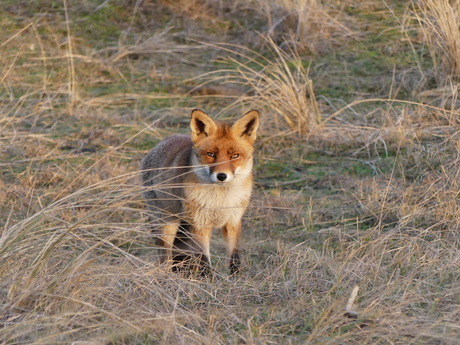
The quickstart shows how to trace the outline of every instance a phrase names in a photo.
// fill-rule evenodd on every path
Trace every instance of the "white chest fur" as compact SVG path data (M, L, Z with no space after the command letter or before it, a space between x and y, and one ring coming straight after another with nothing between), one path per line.
M227 223L237 224L240 220L245 210L251 195L251 184L248 180L243 182L242 180L229 182L228 184L204 184L190 185L185 188L186 209L189 217L193 220L194 225L200 227L221 227Z

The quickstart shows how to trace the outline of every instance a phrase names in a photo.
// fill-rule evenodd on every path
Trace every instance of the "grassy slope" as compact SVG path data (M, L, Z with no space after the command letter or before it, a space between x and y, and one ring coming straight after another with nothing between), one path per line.
M200 107L223 116L236 116L246 110L232 104L245 88L212 82L193 92L206 79L193 77L224 67L213 60L229 54L198 43L203 40L248 45L270 59L270 50L261 47L261 40L252 30L266 31L264 16L248 5L228 9L196 2L145 1L137 8L135 2L110 1L100 8L93 0L69 5L70 34L66 25L64 2L42 0L29 3L8 2L1 16L0 52L2 67L0 131L0 217L2 224L0 256L1 343L67 344L77 340L95 344L227 344L300 343L333 344L454 344L460 336L459 178L459 114L436 106L452 101L448 94L424 99L435 107L394 102L368 101L338 112L343 106L357 100L391 97L418 102L417 94L433 87L434 79L429 55L417 39L416 25L409 20L401 2L390 2L390 8L378 1L368 1L358 6L343 0L327 10L348 29L324 30L299 52L305 66L310 66L310 74L323 117L335 116L304 137L288 133L269 107L265 108L257 156L257 187L245 223L245 269L238 277L227 277L220 236L216 236L214 258L218 273L211 279L192 279L170 274L155 262L156 252L145 221L137 173L140 159L156 142L170 133L187 132L189 110ZM361 289L345 316L347 302L356 284ZM245 95L248 105L255 100ZM403 20L407 31L400 31Z

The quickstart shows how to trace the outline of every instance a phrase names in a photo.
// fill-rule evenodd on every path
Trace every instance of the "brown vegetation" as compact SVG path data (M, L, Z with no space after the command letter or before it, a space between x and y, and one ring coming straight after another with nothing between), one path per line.
M319 1L92 1L77 2L40 0L31 2L5 1L0 18L0 202L0 344L457 344L460 336L460 118L456 83L458 79L458 1L334 1L332 6ZM238 276L227 276L223 242L217 234L213 244L215 276L204 278L172 274L158 262L157 251L147 225L139 178L140 159L155 143L171 133L187 133L190 109L203 108L221 118L234 118L253 105L262 110L261 131L256 160L256 190L244 223L244 267Z

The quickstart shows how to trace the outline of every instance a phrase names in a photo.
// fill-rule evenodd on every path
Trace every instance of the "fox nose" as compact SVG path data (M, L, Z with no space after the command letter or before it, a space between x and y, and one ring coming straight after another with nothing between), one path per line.
M218 180L222 182L226 180L227 179L227 175L224 173L218 173L216 176Z

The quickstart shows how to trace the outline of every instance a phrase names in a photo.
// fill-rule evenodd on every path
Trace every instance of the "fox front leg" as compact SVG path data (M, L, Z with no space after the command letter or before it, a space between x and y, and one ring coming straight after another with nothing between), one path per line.
M204 275L208 274L211 269L211 253L210 249L211 241L212 227L205 227L198 229L192 229L192 238L198 263L199 266L198 269L201 274Z
M204 276L208 274L211 270L210 251L210 247L212 227L207 227L198 229L188 223L186 227L180 226L174 245L175 251L175 255L172 256L176 267L176 271L182 268L190 272L197 272Z
M233 274L239 271L241 264L240 253L240 244L241 226L241 222L236 224L228 223L222 228L224 238L226 242L227 257L229 260L229 265L230 273Z

